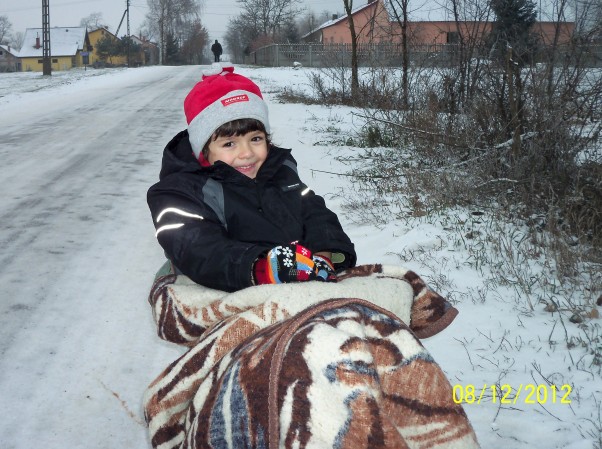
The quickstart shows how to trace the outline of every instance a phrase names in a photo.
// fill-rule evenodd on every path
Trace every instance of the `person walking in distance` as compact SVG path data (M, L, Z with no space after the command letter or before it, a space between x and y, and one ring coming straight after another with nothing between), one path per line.
M221 44L219 43L217 39L216 39L213 45L211 46L211 50L214 55L214 60L215 62L219 62L223 51L222 48Z

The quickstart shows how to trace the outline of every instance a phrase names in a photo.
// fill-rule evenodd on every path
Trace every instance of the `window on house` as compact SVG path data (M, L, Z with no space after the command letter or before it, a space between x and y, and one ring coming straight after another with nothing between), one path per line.
M52 62L53 63L58 63L58 59L54 59L53 57Z
M0 52L0 56L3 55L3 51L1 49Z
M447 43L450 44L454 44L459 43L459 33L457 32L447 32Z
M39 64L43 64L43 59L39 59L38 62Z

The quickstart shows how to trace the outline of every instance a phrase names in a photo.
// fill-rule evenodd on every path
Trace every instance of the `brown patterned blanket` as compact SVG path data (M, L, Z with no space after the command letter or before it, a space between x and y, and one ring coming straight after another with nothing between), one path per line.
M458 312L444 298L429 289L416 273L396 267L366 264L340 274L338 283L317 282L258 286L232 293L213 290L197 285L184 276L169 274L157 277L149 297L160 338L190 347L188 351L165 369L148 388L144 398L145 414L153 448L272 449L278 448L355 449L365 448L470 449L479 447L473 430L461 406L453 401L452 388L445 375L418 340L438 333L450 324Z

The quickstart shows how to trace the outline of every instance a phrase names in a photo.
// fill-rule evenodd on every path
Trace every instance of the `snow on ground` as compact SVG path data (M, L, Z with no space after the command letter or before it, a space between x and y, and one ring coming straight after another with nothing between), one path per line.
M145 201L145 191L158 177L162 148L173 135L185 126L181 101L200 74L200 67L150 67L137 69L75 70L44 77L36 73L0 74L0 158L2 162L0 213L0 292L0 391L4 412L0 427L0 449L63 448L150 447L143 423L141 400L144 389L161 370L183 350L156 338L150 310L146 300L152 277L163 261ZM472 403L464 405L483 448L600 449L602 384L597 366L584 370L588 349L579 345L567 350L567 340L583 333L565 318L562 322L537 303L533 312L512 288L488 284L488 268L475 264L475 248L450 231L449 215L410 219L381 226L361 222L345 214L345 201L357 194L351 178L334 175L348 169L334 157L359 153L359 149L328 144L352 132L359 125L350 108L280 103L275 94L284 87L308 91L308 69L239 67L235 70L258 81L268 101L275 144L292 148L303 179L335 209L357 248L359 263L405 264L454 301L461 314L445 332L423 342L460 392ZM486 220L472 220L471 227L485 226ZM600 327L595 321L589 324L592 336ZM494 395L491 385L506 385ZM515 235L513 229L500 238Z

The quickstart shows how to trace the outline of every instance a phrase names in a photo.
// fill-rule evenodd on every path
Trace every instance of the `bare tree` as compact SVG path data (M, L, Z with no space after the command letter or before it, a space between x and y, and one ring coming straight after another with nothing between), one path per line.
M253 51L262 46L260 33L257 24L250 21L242 15L236 17L229 20L225 41L228 48L228 52L235 61L241 62Z
M358 41L358 36L356 32L352 13L353 9L353 0L343 0L345 12L347 16L351 39L351 95L352 99L357 99L359 92L359 81L358 58L358 51L357 47Z
M24 40L25 36L23 32L15 32L13 36L11 43L16 49L20 50L22 47Z
M565 20L565 15L569 6L567 0L559 0L555 9L555 17L552 18L555 23L555 31L553 41L551 46L553 50L549 52L550 56L548 63L548 75L547 92L548 98L553 98L554 82L554 66L557 58L560 35L560 23ZM582 12L581 20L588 15L588 11L586 10ZM579 18L575 19L579 21Z
M101 28L109 29L104 20L101 12L94 12L88 16L81 19L80 24L81 27L84 27L90 30L93 30Z
M320 14L310 10L297 20L297 26L300 34L303 35L312 31L316 29L326 22L327 22L336 17L338 17L338 13L334 13L327 10L323 10Z
M9 20L7 16L0 16L0 43L4 43L6 37L7 39L12 28L12 24Z
M157 41L157 27L149 25L148 15L147 18L142 22L137 31L137 34L145 37L145 39L152 41Z
M457 31L457 43L457 54L454 61L457 72L457 86L455 95L458 105L455 101L451 106L452 110L470 101L475 92L482 70L480 57L484 52L486 28L492 14L490 0L448 0L448 10L454 21Z
M181 54L184 61L189 64L201 64L203 60L203 52L209 41L208 31L202 26L200 21L196 21L187 26L185 39L181 47Z
M279 35L286 25L293 22L303 11L301 4L301 0L237 0L243 11L241 17L255 28L256 33L263 36L274 38Z
M277 42L295 42L298 38L298 31L296 23L297 17L304 12L300 5L302 0L237 0L242 9L242 13L229 21L228 28L225 39L230 53L236 61L242 61L245 57L258 48Z
M309 11L297 20L297 27L301 35L303 35L313 31L321 24L318 20L315 13L313 11Z
M402 74L402 100L404 109L408 109L409 99L408 75L409 69L409 47L408 43L409 39L408 32L408 14L409 0L391 0L391 9L396 20L400 27L401 33Z
M594 34L597 41L602 41L602 2L597 1L592 8L594 12L593 17L594 17L592 29Z
M180 45L185 41L185 25L200 20L201 0L146 0L150 11L146 14L149 26L159 38L160 63L166 62L166 46L169 35L171 42Z

